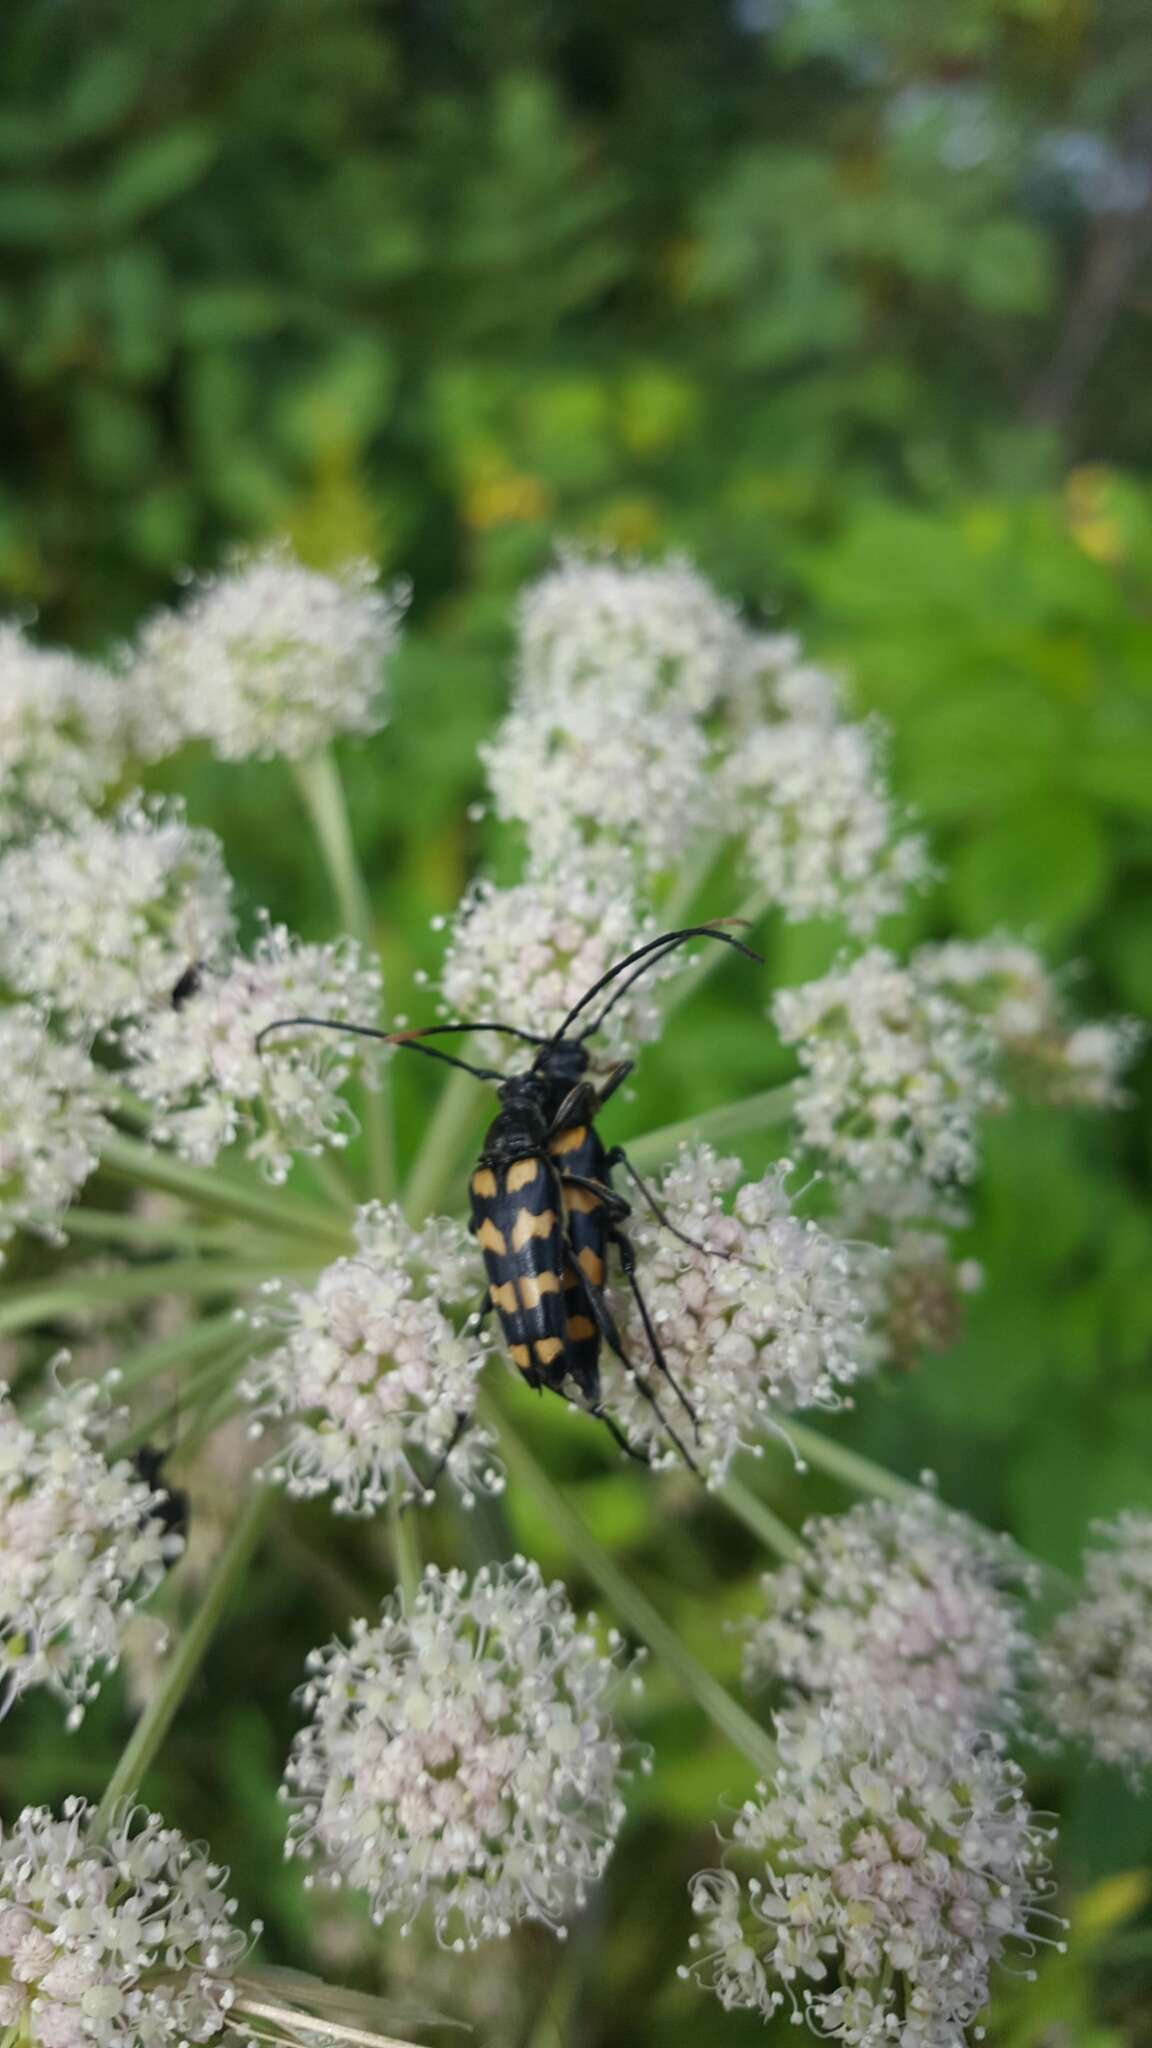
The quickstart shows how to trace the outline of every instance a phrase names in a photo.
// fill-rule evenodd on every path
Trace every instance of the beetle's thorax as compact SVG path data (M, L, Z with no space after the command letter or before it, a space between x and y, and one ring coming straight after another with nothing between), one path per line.
M545 1150L549 1127L549 1119L540 1080L532 1074L510 1076L501 1086L499 1092L501 1108L485 1134L481 1156L486 1164L501 1164Z

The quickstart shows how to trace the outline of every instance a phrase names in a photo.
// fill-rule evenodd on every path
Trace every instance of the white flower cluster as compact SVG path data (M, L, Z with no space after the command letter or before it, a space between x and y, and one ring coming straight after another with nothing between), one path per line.
M482 751L498 814L524 824L532 859L570 869L582 846L605 843L626 849L642 869L657 873L712 841L735 834L747 868L771 901L793 918L840 915L859 933L900 906L908 887L923 880L928 866L921 839L903 834L885 782L877 730L845 721L833 680L804 662L794 640L751 634L734 611L689 564L675 560L652 566L569 555L522 600L516 693L495 741Z
M347 1882L367 1893L376 1919L398 1912L407 1923L427 1904L440 1941L465 1949L531 1918L557 1928L581 1904L606 1865L623 1818L621 1743L610 1722L610 1702L621 1680L617 1664L577 1622L562 1585L545 1585L536 1566L521 1559L474 1575L428 1569L409 1611L399 1595L385 1602L379 1624L356 1623L351 1642L314 1653L303 1698L313 1718L295 1741L286 1774L285 1797L292 1806L288 1851L316 1861L328 1882Z
M910 1178L939 1182L969 1179L976 1169L975 1123L982 1112L1000 1107L1003 1097L992 1070L992 1044L982 1023L940 984L930 964L917 955L905 966L884 948L872 948L818 980L778 992L772 1009L781 1040L795 1046L803 1072L796 1091L796 1115L805 1143L865 1182L884 1185Z
M209 832L188 825L178 804L151 805L134 798L110 821L90 816L74 820L67 828L51 828L0 858L0 974L20 993L39 998L59 1014L69 1029L85 1034L140 1015L168 995L192 962L215 960L232 937L231 886L218 840Z
M557 1027L579 999L608 968L658 933L657 925L639 912L626 875L622 880L615 863L584 855L565 873L534 869L523 883L501 889L481 882L468 894L451 930L440 983L447 1015L498 1019L542 1035ZM653 989L677 969L679 954L655 964L613 1009L596 1044L606 1058L656 1037L662 1020ZM502 1069L523 1067L532 1052L513 1040L491 1034L482 1040L485 1062ZM596 1013L591 1007L582 1022L591 1023Z
M767 1612L749 1623L744 1675L752 1682L778 1681L833 1701L873 1702L879 1718L922 1707L976 1728L1013 1721L1030 1645L1013 1589L1034 1590L1034 1576L1012 1544L926 1498L899 1503L867 1502L840 1516L812 1518L804 1527L804 1555L761 1580Z
M335 1018L341 1022L375 1025L382 985L377 967L365 960L352 940L306 945L277 925L263 933L250 958L236 957L223 973L201 973L198 985L180 1006L159 1008L127 1035L131 1085L156 1111L151 1135L197 1164L211 1164L222 1150L243 1136L248 1157L260 1163L273 1182L285 1179L295 1153L345 1145L350 1112L340 1090L363 1058L362 1043L331 1031L305 1028L277 1031L257 1050L257 1034L273 1021L303 1015Z
M924 844L918 835L901 835L884 776L877 735L873 726L798 716L757 726L733 749L721 774L726 824L742 832L745 864L768 898L792 920L840 916L853 934L866 935L878 921L900 909L910 888L923 882L929 869Z
M70 1797L58 1819L46 1808L25 1808L9 1828L0 1828L0 2032L5 2040L40 2048L182 2048L218 2039L225 2031L234 1996L231 1978L249 1943L234 1921L235 1906L225 1893L226 1873L155 1814L138 1810L121 1815L97 1838L86 1802Z
M41 1015L31 1005L15 1004L0 1012L0 1070L5 1078L0 1104L0 1244L18 1227L29 1228L59 1238L61 1218L73 1195L95 1168L107 1126L101 1109L105 1083L82 1048L53 1039Z
M562 552L555 568L522 595L518 612L519 685L527 694L559 703L589 686L602 690L610 680L625 701L668 702L695 716L706 712L722 699L743 654L744 632L739 616L685 557L672 557L661 563L625 562L570 550Z
M1032 1953L1049 1888L1046 1840L1024 1801L1021 1774L995 1743L931 1713L888 1720L870 1704L837 1708L816 1704L777 1717L777 1779L745 1804L733 1827L731 1855L746 1877L729 1868L700 1874L692 1885L692 1902L703 1928L691 1939L697 1958L689 1972L713 1988L726 2009L752 2009L767 2019L786 2006L819 2037L867 2048L898 2041L908 2048L962 2048L988 1999L990 1971L1015 1943Z
M653 567L569 554L521 599L517 685L511 710L493 742L481 750L499 815L524 824L532 857L558 863L582 842L622 843L648 869L669 867L715 817L707 772L711 747L701 717L717 701L740 655L741 629L736 614L689 564L674 560Z
M23 831L31 819L69 819L77 809L97 800L118 776L120 765L121 692L110 673L65 651L38 647L15 624L0 624L0 835L6 839Z
M655 1193L675 1227L705 1249L689 1246L642 1209L626 1227L637 1251L638 1279L670 1372L697 1413L697 1430L690 1432L691 1453L712 1484L722 1483L733 1455L798 1408L839 1405L845 1387L878 1361L868 1327L876 1273L885 1255L873 1247L845 1243L794 1214L787 1194L788 1162L737 1188L731 1211L724 1198L741 1179L741 1165L703 1146L682 1153ZM613 1408L632 1441L648 1444L658 1465L674 1458L657 1416L624 1373L610 1366ZM639 1313L633 1305L625 1316L626 1348L678 1433L686 1427L683 1409L653 1364Z
M486 1350L479 1336L464 1329L477 1293L476 1257L464 1228L445 1218L410 1227L397 1207L372 1205L360 1211L355 1226L357 1253L329 1265L309 1292L296 1292L268 1318L289 1325L286 1341L251 1371L246 1387L260 1418L289 1418L288 1435L271 1462L270 1473L299 1498L331 1492L337 1513L373 1513L389 1500L426 1499L429 1477L442 1463L467 1502L478 1485L494 1491L501 1482L492 1464L490 1436L470 1422Z
M135 1609L153 1593L182 1544L180 1536L166 1532L155 1513L161 1498L124 1458L110 1465L99 1446L111 1419L98 1384L87 1380L54 1394L36 1431L19 1419L2 1384L0 1391L0 1716L28 1688L45 1684L70 1703L69 1726L74 1727L97 1690L96 1669L117 1664L124 1631Z
M1077 1024L1069 1020L1062 992L1039 955L1019 940L952 941L923 950L919 958L936 983L981 1016L1000 1051L1008 1057L1020 1078L1058 1106L1112 1107L1123 1101L1122 1075L1142 1042L1142 1027L1128 1019Z
M1038 1693L1050 1723L1063 1738L1082 1743L1102 1762L1124 1767L1134 1775L1152 1765L1152 1514L1131 1510L1095 1526L1096 1543L1084 1552L1084 1593L1056 1622L1038 1654Z
M207 740L221 759L303 758L316 752L338 733L371 733L383 724L382 693L385 665L394 648L403 604L402 594L380 592L372 565L356 561L332 576L303 567L282 547L238 560L226 573L200 584L182 611L157 614L142 630L131 675L141 751L159 756L192 739Z

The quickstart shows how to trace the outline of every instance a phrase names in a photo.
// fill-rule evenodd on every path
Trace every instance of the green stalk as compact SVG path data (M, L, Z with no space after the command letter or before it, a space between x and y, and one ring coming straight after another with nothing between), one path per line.
M106 1831L119 1804L133 1797L157 1752L204 1657L210 1641L260 1541L276 1498L272 1490L254 1488L212 1567L200 1605L165 1666L155 1692L141 1716L99 1802L92 1824L93 1837L99 1838Z
M234 1312L228 1312L197 1321L171 1336L143 1346L132 1352L123 1364L117 1367L116 1392L123 1393L166 1371L189 1364L216 1351L227 1348L236 1337L237 1325Z
M667 929L673 929L683 924L703 921L689 917L689 913L713 868L725 841L721 835L711 836L686 859L674 884L661 908L661 915Z
M108 1460L129 1456L142 1445L158 1438L163 1442L163 1433L170 1423L177 1423L200 1402L217 1391L251 1355L253 1333L249 1333L218 1357L210 1360L189 1377L181 1381L179 1388L168 1401L138 1422L106 1450ZM194 1429L179 1441L181 1450L193 1447Z
M308 1157L307 1165L313 1177L334 1209L345 1213L349 1218L353 1216L358 1206L357 1194L351 1182L332 1157L325 1153Z
M348 931L369 955L379 955L374 910L355 848L342 781L332 753L328 751L294 764L296 781L318 842L338 909ZM392 1200L396 1186L395 1152L389 1059L381 1058L377 1086L362 1088L365 1132L368 1144L373 1191L381 1200Z
M794 1097L792 1084L784 1084L733 1104L723 1105L696 1116L628 1141L628 1155L641 1171L647 1171L673 1160L681 1145L687 1143L720 1142L777 1127L787 1122L791 1116Z
M78 1275L65 1283L11 1294L0 1306L0 1336L73 1314L82 1314L94 1306L124 1306L142 1304L164 1294L192 1297L251 1293L267 1281L288 1274L304 1282L318 1271L318 1261L302 1259L289 1268L281 1261L246 1264L201 1260L155 1262L118 1272Z
M418 1591L421 1575L419 1541L414 1512L407 1511L391 1496L388 1503L388 1522L396 1584L403 1594L406 1609L410 1613Z
M471 1075L454 1069L442 1090L404 1191L403 1206L408 1222L415 1224L441 1209L454 1176L461 1164L469 1134L480 1119L484 1099L480 1085Z
M841 1480L853 1490L866 1495L899 1503L920 1501L926 1498L924 1489L891 1473L884 1467L839 1443L825 1437L788 1416L785 1427L788 1440L801 1461Z
M800 1560L806 1555L806 1546L802 1538L740 1481L730 1477L719 1490L718 1498L768 1549L785 1562Z
M266 1230L261 1235L237 1222L205 1225L179 1216L152 1218L132 1213L75 1207L68 1212L67 1236L107 1244L123 1245L138 1250L172 1247L189 1251L242 1251L251 1256L273 1257L282 1249L289 1260L300 1255L298 1240L277 1243Z
M301 1204L295 1196L252 1185L245 1185L218 1170L196 1167L151 1146L117 1133L101 1142L101 1169L125 1180L173 1194L186 1201L269 1227L276 1235L288 1231L308 1237L339 1241L346 1249L346 1234L340 1221L329 1212Z
M767 1734L698 1660L642 1592L600 1544L574 1509L512 1429L488 1396L483 1403L492 1419L498 1419L501 1452L514 1478L534 1497L554 1534L559 1536L614 1608L617 1614L670 1670L725 1737L753 1764L758 1773L772 1775L776 1766L776 1751Z

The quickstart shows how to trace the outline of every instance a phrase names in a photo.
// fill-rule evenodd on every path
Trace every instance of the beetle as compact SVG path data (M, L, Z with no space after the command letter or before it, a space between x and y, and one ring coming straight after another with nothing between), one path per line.
M638 1283L632 1246L623 1227L632 1207L612 1185L613 1168L622 1166L657 1218L685 1242L695 1243L672 1224L621 1147L605 1148L594 1120L632 1070L632 1061L618 1062L599 1086L589 1076L588 1043L633 982L665 955L695 936L719 939L759 963L759 956L714 922L662 934L617 962L588 989L554 1032L545 1037L499 1021L475 1020L392 1033L305 1016L277 1020L257 1034L258 1049L271 1031L297 1024L340 1029L422 1053L496 1084L501 1109L489 1127L470 1181L471 1227L484 1258L489 1287L480 1315L496 1310L510 1355L528 1385L563 1395L570 1380L590 1413L605 1422L625 1451L640 1457L603 1410L599 1366L602 1341L616 1354L690 1466L694 1461L661 1412L656 1398L625 1349L604 1292L611 1245L637 1306L654 1363L694 1422L693 1408L672 1377ZM499 1032L538 1047L529 1069L506 1076L422 1042L433 1036L462 1032ZM571 1028L602 992L625 973L627 978L579 1034Z

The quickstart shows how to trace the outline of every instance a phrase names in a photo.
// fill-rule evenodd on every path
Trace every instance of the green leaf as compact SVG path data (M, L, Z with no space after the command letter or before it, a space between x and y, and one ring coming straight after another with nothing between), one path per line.
M962 927L973 934L1004 926L1049 938L1069 932L1099 904L1109 878L1109 851L1095 814L1082 802L1033 797L957 851L948 892Z
M210 129L196 122L172 125L122 154L111 175L94 195L92 213L98 230L105 233L130 227L193 189L200 181L217 153L217 139Z
M1064 720L1060 711L1028 685L1009 680L968 685L954 678L933 700L917 709L896 738L905 788L928 819L951 820L1038 795L1048 789L1063 751Z

